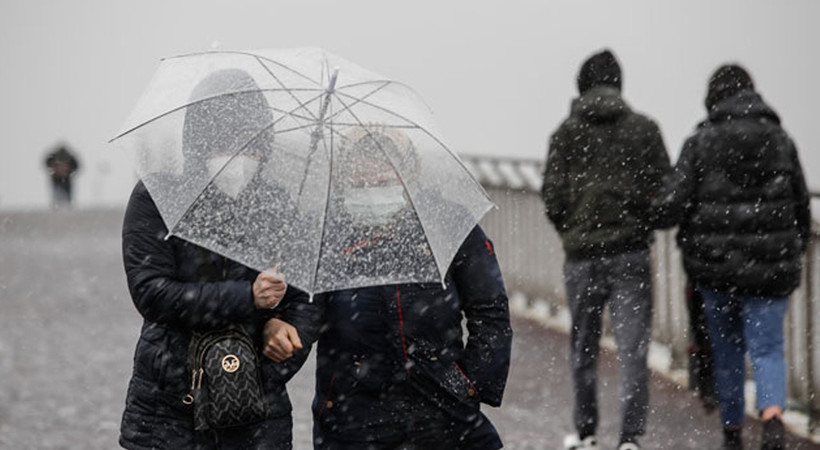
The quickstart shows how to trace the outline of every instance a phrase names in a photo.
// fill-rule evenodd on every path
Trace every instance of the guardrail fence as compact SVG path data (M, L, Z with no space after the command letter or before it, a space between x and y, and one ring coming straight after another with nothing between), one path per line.
M559 237L545 216L540 194L543 161L521 159L466 156L462 159L499 208L489 212L480 224L494 241L509 293L523 294L530 303L536 300L547 302L550 315L556 315L565 310L565 292L562 272L564 256ZM820 327L820 307L813 307L820 292L820 233L815 226L805 259L803 281L799 289L793 293L786 321L786 351L790 409L803 412L808 417L807 432L820 431L820 399L816 393L820 392L820 356L815 327ZM675 230L656 232L652 254L654 275L653 292L654 302L653 341L669 350L671 370L685 369L688 363L689 322L684 293L686 279L681 262L681 254L675 242Z

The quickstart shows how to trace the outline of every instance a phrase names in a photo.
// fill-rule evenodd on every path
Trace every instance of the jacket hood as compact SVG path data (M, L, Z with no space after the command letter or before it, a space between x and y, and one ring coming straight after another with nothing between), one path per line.
M715 104L712 108L708 116L708 122L719 122L726 121L738 118L754 118L767 119L775 123L780 124L780 119L776 112L766 104L760 95L754 91L746 89L739 92Z
M748 72L741 66L734 64L720 66L711 77L708 83L707 91L707 95L705 99L705 104L707 111L711 111L716 104L734 95L743 90L754 90L754 84L752 79Z
M577 81L579 92L582 95L591 89L597 86L606 86L621 89L622 80L621 69L619 64L613 53L609 50L605 50L593 55L584 62L578 74Z
M183 154L185 161L185 171L193 171L204 170L205 160L216 155L232 155L239 151L256 156L263 166L269 156L273 133L271 126L273 118L271 110L265 97L249 74L239 69L226 69L210 73L194 88L190 97L191 104L187 107L183 129Z
M590 122L610 122L615 121L626 114L630 111L629 107L621 97L618 89L606 86L599 86L591 89L573 101L571 107L571 115L582 120Z

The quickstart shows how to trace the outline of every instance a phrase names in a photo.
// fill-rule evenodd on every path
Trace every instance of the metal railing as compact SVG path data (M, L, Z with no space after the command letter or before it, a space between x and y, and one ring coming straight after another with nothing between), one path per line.
M511 294L522 295L530 302L546 302L550 315L565 314L566 302L562 271L564 255L560 239L545 215L540 190L543 161L492 157L461 156L465 163L499 208L485 215L480 224L494 241L508 290ZM789 405L790 410L802 411L809 419L807 432L820 431L820 390L820 343L814 329L820 325L820 308L813 307L820 293L820 232L815 224L806 256L801 286L792 294L785 325ZM676 244L674 230L656 231L652 251L653 277L653 342L668 349L671 370L685 369L688 363L689 322L685 299L686 278L681 261L681 254Z

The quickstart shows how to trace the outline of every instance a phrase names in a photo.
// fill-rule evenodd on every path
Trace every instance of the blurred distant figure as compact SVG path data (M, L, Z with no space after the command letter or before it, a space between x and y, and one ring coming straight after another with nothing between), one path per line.
M575 399L574 422L577 433L566 437L563 447L568 450L597 449L596 430L598 423L597 388L597 364L604 306L608 303L612 319L611 324L617 344L621 378L620 395L622 415L619 450L639 450L638 438L644 434L648 407L648 374L647 361L652 315L650 259L649 247L653 229L653 219L649 213L652 198L660 186L662 179L671 169L659 127L646 116L633 112L621 97L621 69L614 55L605 49L583 63L577 78L580 96L572 102L570 115L553 134L550 140L542 192L547 214L561 237L566 255L564 275L572 324L570 357Z
M72 178L74 174L79 168L79 164L77 160L64 144L60 144L56 150L48 154L45 160L45 165L51 178L52 184L52 208L56 209L65 208L71 208L72 200Z
M713 349L718 399L724 433L724 450L742 449L741 430L744 419L745 352L751 357L756 385L756 407L764 424L762 450L784 449L784 427L781 419L786 403L786 373L783 324L789 296L801 281L802 259L810 234L809 196L795 145L781 125L777 114L756 91L751 76L739 65L723 65L709 79L705 102L707 117L684 144L672 178L657 198L658 215L679 224L678 243L682 250L686 272L702 295Z

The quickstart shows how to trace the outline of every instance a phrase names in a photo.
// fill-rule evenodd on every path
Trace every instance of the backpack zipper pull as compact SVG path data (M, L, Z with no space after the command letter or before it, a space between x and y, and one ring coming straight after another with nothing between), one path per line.
M189 405L193 404L194 400L193 393L196 387L196 378L197 372L195 368L192 372L191 393L185 395L182 401L185 405ZM200 379L200 386L201 384L201 377Z

